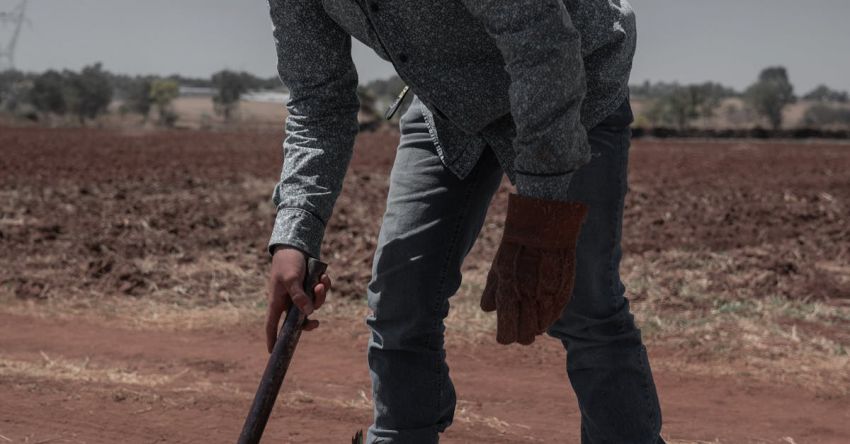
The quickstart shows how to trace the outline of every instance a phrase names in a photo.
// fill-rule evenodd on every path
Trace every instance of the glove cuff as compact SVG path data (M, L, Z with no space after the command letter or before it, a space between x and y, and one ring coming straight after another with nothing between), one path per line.
M580 202L565 202L535 198L513 193L509 195L507 214L503 236L503 240L528 246L544 249L553 249L574 248L581 226L584 221L588 211L587 205Z

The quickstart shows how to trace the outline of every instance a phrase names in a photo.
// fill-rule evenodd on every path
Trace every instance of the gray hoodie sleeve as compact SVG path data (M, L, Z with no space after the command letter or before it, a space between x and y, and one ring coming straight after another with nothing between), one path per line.
M358 77L351 56L351 37L327 16L320 1L284 0L269 0L270 9L277 52L279 76L291 93L287 106L289 114L286 123L286 137L283 144L284 160L280 181L274 189L273 200L278 209L269 245L270 253L276 245L284 244L295 247L318 259L325 227L342 187L343 178L349 165L358 128L357 117L359 102L356 92Z
M482 23L501 51L511 80L509 94L511 109L517 132L513 147L517 154L514 164L517 175L516 186L519 194L541 198L561 200L565 198L572 171L590 161L590 152L585 129L580 120L581 104L586 92L586 83L582 55L580 36L561 0L463 0L470 12Z

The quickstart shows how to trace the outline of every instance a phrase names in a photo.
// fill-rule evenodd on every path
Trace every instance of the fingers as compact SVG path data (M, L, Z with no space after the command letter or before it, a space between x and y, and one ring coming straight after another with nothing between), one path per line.
M518 325L517 342L523 345L528 345L534 342L535 337L538 333L539 326L538 323L538 310L536 301L532 300L525 300L519 303L519 318Z
M497 311L497 342L506 345L517 341L518 335L519 311L519 303L516 298L506 298Z
M267 349L270 354L272 352L277 341L278 328L278 324L283 312L279 312L276 316L277 320L274 320L270 315L266 323L267 345ZM305 319L304 325L302 326L302 330L307 331L312 331L319 327L321 321L309 319Z
M306 316L310 316L314 310L314 305L310 298L303 289L299 283L290 283L288 287L288 293L292 301Z
M498 292L498 279L495 271L492 268L488 274L487 279L484 291L483 291L480 302L481 309L486 312L491 312L497 310L496 295Z
M332 288L332 283L330 278L327 274L323 274L321 278L319 283L314 287L314 309L319 309L323 305L326 300L327 295L328 291Z
M541 334L546 332L549 328L561 315L560 311L548 307L546 308L538 308L538 317L537 334Z
M540 295L536 303L538 312L538 327L537 325L538 334L544 333L557 319L561 317L564 305L562 292L560 293L547 293Z
M306 269L306 262L304 254L293 248L277 248L273 257L269 283L269 302L266 320L266 335L267 349L271 353L278 339L280 319L294 303L307 317L325 302L328 292L332 287L332 282L327 274L322 275L319 282L313 288L313 299L308 295L303 286ZM306 331L311 331L319 326L319 321L307 319L302 328Z
M567 263L565 259L561 255L556 252L543 252L536 275L537 293L547 296L547 299L551 299L551 295L555 295L562 292L567 277L565 272Z
M319 320L306 319L304 325L302 329L305 331L311 331L317 328L320 324Z
M561 251L542 251L541 258L537 271L537 288L534 295L537 299L538 319L538 334L544 333L560 317L571 296L572 286L574 275L574 262Z
M572 287L571 285L563 289L552 298L550 298L550 305L545 309L545 314L541 318L542 322L540 327L541 333L546 331L553 324L562 317L565 309L572 297Z
M279 287L273 286L270 298L267 312L266 329L267 349L270 354L273 349L277 339L278 329L278 325L282 314L286 309L284 301L286 300L285 295L281 293Z
M324 304L328 291L332 285L330 278L327 274L323 274L320 279L320 283L316 284L314 288L314 293L313 306L312 310L316 310ZM311 331L317 328L320 324L319 320L306 319L302 328L305 331ZM296 304L305 314L310 315L307 311L309 307L302 303L300 297L296 294L291 298ZM309 300L309 298L304 292L304 296Z
M557 321L562 316L564 311L570 302L573 296L575 277L575 265L574 261L569 261L566 265L565 275L562 283L562 287L558 289L553 300L554 307L550 312L551 315L549 320L547 328Z
M560 301L559 301L562 305L564 307L569 304L573 296L573 292L575 287L575 278L576 280L575 272L576 266L574 260L570 260L566 266L566 273L563 290L561 294L562 297Z
M298 279L279 279L274 276L271 279L269 289L269 302L265 329L266 333L267 351L271 353L277 340L279 329L280 319L289 309L294 302L307 316L313 312L313 305L307 295L300 286L294 283ZM318 320L305 323L305 330L314 330L318 325ZM323 299L326 292L326 288L323 284L319 284L322 288L319 289Z

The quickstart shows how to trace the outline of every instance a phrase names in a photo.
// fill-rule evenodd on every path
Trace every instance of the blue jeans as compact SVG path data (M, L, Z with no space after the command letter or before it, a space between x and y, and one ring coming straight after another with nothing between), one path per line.
M457 399L445 360L443 319L448 315L450 298L461 284L461 264L477 238L490 203L504 173L492 149L486 149L472 172L462 180L446 169L438 157L417 101L401 119L401 138L390 178L390 187L368 290L368 303L372 312L366 320L372 332L367 355L373 387L374 423L369 429L367 443L438 443L438 437L451 423ZM648 360L619 276L620 246L624 198L626 193L631 112L628 102L588 134L593 154L591 161L576 172L569 189L570 199L588 203L590 210L580 235L577 251L577 273L573 298L560 319L547 332L561 341L568 352L566 369L582 414L581 429L582 443L660 443L661 414Z

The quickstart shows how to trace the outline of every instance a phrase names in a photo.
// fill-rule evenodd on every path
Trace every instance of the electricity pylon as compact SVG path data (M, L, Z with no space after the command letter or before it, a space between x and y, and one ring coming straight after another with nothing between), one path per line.
M0 24L11 23L13 28L10 41L4 46L0 45L0 71L10 69L14 69L14 58L16 46L20 35L23 24L26 20L25 13L28 0L23 0L10 12L0 12Z

